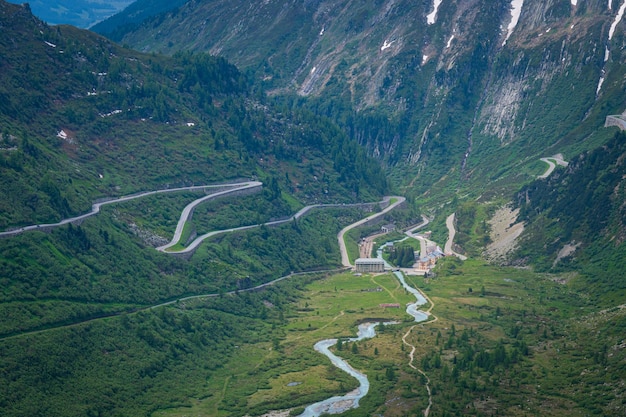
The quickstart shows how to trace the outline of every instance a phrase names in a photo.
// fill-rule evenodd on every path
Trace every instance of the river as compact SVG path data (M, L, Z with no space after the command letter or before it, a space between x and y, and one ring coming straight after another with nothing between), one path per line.
M369 380L366 375L356 370L343 359L333 353L328 349L337 343L337 339L326 339L315 343L314 349L328 357L332 364L355 378L359 381L359 387L352 391L342 396L335 396L308 406L299 417L318 417L324 413L331 414L339 414L348 410L359 407L359 400L363 398L368 393L370 386ZM426 321L430 316L426 313L419 310L419 307L427 303L426 299L419 290L409 285L406 281L404 275L401 271L394 271L394 274L406 290L415 296L416 301L407 305L406 312L418 322ZM376 335L375 327L381 323L377 322L375 323L364 323L358 326L357 338L347 339L352 342L372 338ZM377 257L382 258L382 253L380 250ZM391 322L384 325L398 323Z

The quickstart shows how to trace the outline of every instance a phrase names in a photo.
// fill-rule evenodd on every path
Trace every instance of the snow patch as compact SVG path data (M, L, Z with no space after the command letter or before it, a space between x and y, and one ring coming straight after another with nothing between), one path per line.
M56 48L56 45L47 41L44 41L45 44L51 47Z
M604 62L607 62L609 58L610 54L609 48L607 47L605 47L605 51Z
M612 0L608 0L608 9L611 10L612 8Z
M446 48L450 48L452 42L455 36L453 35L451 35L451 36L447 42Z
M602 85L604 81L604 77L600 77L598 85L596 91L596 95L598 95L601 89Z
M188 122L185 124L189 127L194 127L195 125L195 123L193 122Z
M613 23L612 24L609 31L609 42L612 38L615 30L617 26L621 20L626 9L626 0L624 0Z
M60 139L66 140L68 138L68 134L62 129L57 133L57 137L62 138Z
M100 114L101 117L107 117L122 113L122 110L116 109L109 113L105 114Z
M442 2L442 0L434 0L433 3L433 12L427 15L427 24L431 25L435 23L438 10L439 7Z
M571 4L572 6L576 6L577 4L577 0L571 0Z
M512 34L519 20L524 1L525 0L511 0L511 20L507 27L507 34L502 46L504 46L509 38Z
M427 61L429 57L427 56L429 55L423 55L422 65L424 65Z
M315 66L311 69L310 73L313 74L316 70L316 66Z
M380 49L381 51L385 51L383 50L390 48L394 41L388 41L386 39Z
M322 36L323 35L325 31L325 27L322 27L322 28L319 33L319 36Z

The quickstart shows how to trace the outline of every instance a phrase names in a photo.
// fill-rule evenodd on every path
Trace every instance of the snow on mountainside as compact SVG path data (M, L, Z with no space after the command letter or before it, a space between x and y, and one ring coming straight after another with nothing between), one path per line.
M351 0L290 2L285 0L254 2L216 0L211 2L191 1L174 11L151 20L123 36L122 42L144 51L174 52L185 48L225 56L263 82L270 95L295 93L321 103L333 102L327 115L349 121L342 126L387 165L412 166L417 176L454 174L465 181L478 175L520 175L510 154L539 156L541 150L558 143L563 153L595 140L584 139L601 126L607 113L622 113L624 84L623 17L626 1L589 0L584 2L553 0L435 0L418 3L406 0L360 1ZM510 164L488 174L481 161L495 155ZM359 117L338 114L348 107ZM447 168L433 173L434 166Z

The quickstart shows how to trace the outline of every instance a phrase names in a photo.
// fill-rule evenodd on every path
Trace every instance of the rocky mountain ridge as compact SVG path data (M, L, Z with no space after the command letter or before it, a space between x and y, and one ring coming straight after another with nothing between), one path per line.
M223 56L254 75L273 96L300 95L316 111L332 118L394 172L400 183L426 191L434 181L453 178L458 187L474 190L488 178L500 189L509 189L507 184L528 181L539 157L559 152L570 156L608 140L610 134L599 131L607 114L623 112L624 68L623 1L488 1L484 0L456 1L445 0L414 2L394 0L358 2L349 0L293 2L270 0L261 2L190 1L173 12L145 22L140 28L126 34L121 41L141 50L170 53L184 49L201 50Z

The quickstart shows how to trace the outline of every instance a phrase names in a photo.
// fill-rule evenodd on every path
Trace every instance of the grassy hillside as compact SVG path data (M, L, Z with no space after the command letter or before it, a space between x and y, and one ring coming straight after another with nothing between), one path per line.
M451 193L489 200L507 196L534 179L539 158L562 152L568 158L597 147L611 138L602 128L606 115L623 112L624 56L621 46L623 34L616 7L608 8L606 2L594 1L577 3L525 0L519 21L508 38L506 29L511 22L511 1L445 1L433 14L433 2L384 2L344 0L328 3L278 1L251 3L236 1L188 2L176 10L149 19L127 32L122 41L144 51L158 51L171 54L181 50L207 51L228 58L265 86L272 96L290 106L304 106L318 115L329 117L385 166L393 181L407 194L421 197L434 206L449 201ZM608 36L614 22L618 29Z
M625 143L626 135L620 131L604 146L581 155L572 161L566 169L562 169L546 180L538 180L519 192L520 220L527 223L528 227L517 256L545 271L572 271L581 276L575 279L581 287L591 291L610 305L621 302L626 294L625 255L626 217L624 189L626 147Z
M422 222L420 212L431 216L432 239L442 245L447 236L445 217L456 211L457 245L470 259L443 258L430 276L408 278L429 297L432 320L416 326L401 308L383 308L381 304L406 304L411 298L392 275L327 274L319 271L340 268L337 231L370 213L349 207L318 210L287 224L219 235L204 242L188 260L158 252L153 248L170 239L182 208L203 194L191 191L158 195L105 206L99 214L76 224L0 238L0 407L3 416L251 416L289 407L296 416L309 403L352 390L356 383L311 348L318 339L351 337L357 324L370 320L398 321L381 329L378 337L334 349L370 377L371 391L349 415L420 416L431 402L430 416L624 415L624 223L624 136L599 127L605 114L622 106L621 52L612 50L602 94L593 95L603 49L588 41L606 35L609 13L599 14L599 2L528 8L519 33L506 43L516 49L502 51L498 16L508 16L508 2L443 3L436 25L422 23L431 4L351 2L338 13L313 14L316 3L298 2L272 15L275 32L256 14L253 28L273 34L246 45L261 54L271 47L273 58L242 72L222 58L180 51L169 57L128 50L92 33L66 26L50 27L33 17L27 8L0 2L0 230L61 219L88 211L95 200L150 190L254 178L265 183L260 193L214 200L196 209L184 237L288 216L307 203L378 201L394 182L405 190L409 206L386 217L398 229ZM480 258L490 238L489 217L514 195L527 226L511 266L493 266ZM326 38L310 50L300 32L320 37L318 26L281 26L281 18L300 25L309 15L328 25L324 33L349 39L329 65L331 76L299 96L276 88L305 85ZM402 21L407 47L382 60L381 41L391 39L381 16ZM561 151L571 163L544 180L535 180L546 168L539 158ZM284 4L274 1L245 8L243 3L188 2L195 6L238 7L232 15ZM491 119L509 98L522 98L514 116ZM359 239L379 230L371 224L347 237L354 257ZM459 34L454 50L432 55L453 33ZM476 44L459 36L468 26L483 39ZM563 49L546 49L543 40L551 36ZM288 277L262 290L255 286ZM581 24L573 34L566 30L573 23ZM182 7L180 16L197 17ZM293 79L287 71L302 69Z
M327 121L296 110L269 107L252 92L244 75L223 59L202 55L180 54L172 58L142 54L124 49L96 35L66 26L49 27L33 17L27 9L3 3L2 25L8 30L0 46L3 55L0 94L1 147L0 151L2 228L55 220L88 210L93 201L100 198L184 184L214 183L231 179L274 176L284 190L305 201L348 201L354 198L380 195L388 186L377 165L368 159L356 143Z

